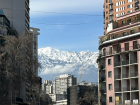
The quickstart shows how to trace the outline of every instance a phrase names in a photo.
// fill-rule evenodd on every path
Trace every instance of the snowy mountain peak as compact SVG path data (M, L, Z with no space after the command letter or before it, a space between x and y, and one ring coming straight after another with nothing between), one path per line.
M91 72L93 73L96 79L95 79L97 82L97 65L96 61L98 54L98 52L83 51L79 52L59 51L61 50L50 48L52 47L48 47L44 48L40 48L38 51L38 55L39 61L41 63L43 68L43 73L42 71L41 75L49 75L47 74L57 75L61 73L72 73L78 75L80 71L82 66L84 66L84 70L83 74L87 75L91 74Z

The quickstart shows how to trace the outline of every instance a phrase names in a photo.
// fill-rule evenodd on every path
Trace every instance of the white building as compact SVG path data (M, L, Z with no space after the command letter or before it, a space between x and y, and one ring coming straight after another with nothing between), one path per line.
M56 101L56 105L67 105L67 100L58 100L60 101Z
M45 80L43 84L42 82L42 90L45 91L45 92L47 95L46 90L46 86L49 86L52 85L52 81L50 80ZM48 89L47 91L49 91ZM47 88L48 88L49 87L47 87ZM52 91L52 90L51 89L51 91Z
M49 94L50 98L51 96L52 102L56 103L56 101L66 100L66 95L64 94Z
M16 30L19 34L25 32L29 32L30 22L29 24L30 19L29 15L30 11L29 4L29 0L0 0L0 10L2 10L4 11L0 13L2 13L7 17L10 22L10 26L11 28Z
M55 78L55 80L53 82L53 94L67 94L67 88L69 87L77 84L77 78L72 75L68 74L63 74Z
M83 81L79 83L81 84L80 85L90 86L93 85L93 82L89 82Z
M46 86L46 94L53 94L53 84L50 84Z

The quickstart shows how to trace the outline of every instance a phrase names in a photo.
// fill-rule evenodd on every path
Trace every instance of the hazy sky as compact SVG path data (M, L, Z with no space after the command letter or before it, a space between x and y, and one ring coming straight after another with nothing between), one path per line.
M103 0L31 0L30 3L30 10L31 12L30 17L31 27L40 28L39 44L39 48L50 47L65 51L87 51L85 50L94 51L98 51L98 36L102 36L103 34Z

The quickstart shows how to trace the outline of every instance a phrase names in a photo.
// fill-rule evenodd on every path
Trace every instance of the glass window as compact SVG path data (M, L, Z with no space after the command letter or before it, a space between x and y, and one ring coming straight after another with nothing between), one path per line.
M109 90L112 90L112 84L109 84Z
M134 30L130 30L130 34L134 34L136 32Z
M108 77L112 77L112 71L109 71L108 73Z
M112 97L109 97L109 103L113 102L112 101Z
M130 5L128 5L127 8L130 8Z
M108 59L108 65L111 65L111 59Z

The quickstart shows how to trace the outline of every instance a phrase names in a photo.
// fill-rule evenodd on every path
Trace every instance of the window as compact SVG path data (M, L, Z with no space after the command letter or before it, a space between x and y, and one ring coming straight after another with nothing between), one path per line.
M106 10L108 7L109 6L106 6Z
M106 3L108 3L108 0L106 0Z
M108 65L111 65L111 59L108 59Z
M134 34L136 32L134 30L130 30L130 34Z
M125 23L125 21L122 21L122 25L126 24Z
M128 5L127 8L130 8L130 5Z
M127 34L127 32L123 32L122 35L122 36L126 36Z
M120 36L117 34L116 33L115 38L118 38Z
M106 20L108 20L108 17L106 17Z
M109 84L109 90L112 90L112 84Z
M128 3L134 1L132 0L127 0Z
M109 54L112 54L112 47L109 47Z
M108 77L112 77L112 71L109 71L108 73Z
M106 14L108 14L108 11L106 11Z
M128 51L129 49L129 43L125 43L125 51Z
M112 97L109 97L109 103L113 102L112 101Z

